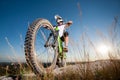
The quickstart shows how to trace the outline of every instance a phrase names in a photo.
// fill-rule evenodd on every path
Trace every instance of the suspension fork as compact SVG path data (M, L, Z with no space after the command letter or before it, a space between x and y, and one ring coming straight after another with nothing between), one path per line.
M45 47L46 47L50 46L55 47L57 41L58 35L58 31L55 31L50 33L48 38L44 46ZM54 40L52 44L48 44L49 41L52 36L54 36Z
M48 47L50 45L48 43L53 34L54 33L50 33L48 38L47 39L46 43L45 43L44 47Z
M55 31L54 34L54 42L53 46L54 48L56 44L58 39L59 33L58 35L59 31Z

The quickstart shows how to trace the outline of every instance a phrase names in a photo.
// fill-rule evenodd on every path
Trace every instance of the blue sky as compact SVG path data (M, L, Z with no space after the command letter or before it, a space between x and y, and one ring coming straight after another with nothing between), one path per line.
M79 40L79 39L83 32L87 31L87 32L92 39L92 40L96 40L96 34L95 32L97 29L103 32L105 34L108 28L112 23L115 16L120 16L120 0L0 0L0 61L9 61L8 56L13 56L14 52L20 57L18 58L24 59L24 54L21 48L22 44L24 44L25 33L26 33L28 26L28 22L31 23L36 19L39 18L45 18L49 20L52 24L56 24L54 19L54 15L57 14L61 15L65 21L73 20L73 24L68 31L70 32L70 37L76 41ZM6 37L8 39L8 43L6 39ZM12 47L9 46L12 45ZM13 46L14 48L14 49L12 48Z

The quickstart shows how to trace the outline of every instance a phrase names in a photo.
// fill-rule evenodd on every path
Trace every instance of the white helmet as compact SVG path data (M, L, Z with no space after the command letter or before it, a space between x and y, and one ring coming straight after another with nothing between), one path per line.
M54 16L54 17L57 23L62 22L63 22L63 20L61 16L57 15Z

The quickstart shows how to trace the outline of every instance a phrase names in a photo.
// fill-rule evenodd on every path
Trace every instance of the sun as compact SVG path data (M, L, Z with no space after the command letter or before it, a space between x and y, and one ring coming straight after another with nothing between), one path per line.
M104 56L108 56L109 52L111 51L111 47L108 45L102 43L98 45L97 48L97 52Z
M107 53L109 51L109 47L104 44L100 44L102 45L99 45L98 50L100 53Z

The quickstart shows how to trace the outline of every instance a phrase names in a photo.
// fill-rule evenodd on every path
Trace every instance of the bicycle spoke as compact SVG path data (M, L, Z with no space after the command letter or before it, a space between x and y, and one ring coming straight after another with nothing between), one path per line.
M40 30L41 33L43 38L44 38L45 41L47 41L47 39L44 33Z

